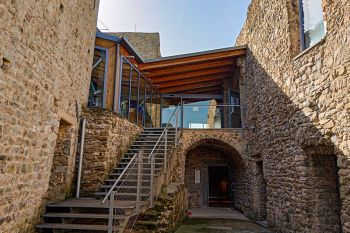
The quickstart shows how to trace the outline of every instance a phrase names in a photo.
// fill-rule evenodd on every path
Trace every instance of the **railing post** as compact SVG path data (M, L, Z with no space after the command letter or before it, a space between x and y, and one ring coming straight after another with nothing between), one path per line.
M83 156L84 145L85 137L86 119L87 118L83 118L82 120L81 127L81 133L79 155L79 161L78 170L77 179L76 194L76 198L78 198L80 197L80 193L81 177L82 168Z
M109 210L108 223L108 233L113 233L113 228L114 212L114 200L115 196L114 195L114 191L113 191L110 196Z
M155 163L155 159L153 154L151 157L151 169L150 186L150 208L154 207L154 175Z
M136 213L139 213L140 211L141 192L142 178L142 168L143 156L143 152L142 149L138 156L138 160L137 177L137 188L136 205Z
M176 110L175 117L176 121L175 130L175 146L179 145L178 144L178 108L176 108L175 112Z
M181 104L181 121L180 119L181 123L179 124L181 124L181 128L183 128L184 120L184 107L182 103Z
M165 129L165 134L164 138L165 136L164 142L165 140L164 151L164 173L168 172L167 171L167 154L168 148L167 150L168 146L167 148L168 142L168 129Z

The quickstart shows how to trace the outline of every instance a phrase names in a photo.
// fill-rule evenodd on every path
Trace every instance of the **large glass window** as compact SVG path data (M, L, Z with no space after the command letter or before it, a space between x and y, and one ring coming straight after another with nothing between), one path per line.
M101 107L103 106L104 98L104 85L105 81L106 65L106 50L95 48L94 52L93 63L93 68L90 85L88 104L89 107Z
M299 0L300 8L301 35L302 33L301 39L303 50L315 44L324 38L325 34L325 29L323 17L322 0Z
M138 124L143 125L144 125L145 119L145 96L146 80L145 82L144 78L140 78L139 83L139 92L138 109Z
M148 82L146 85L146 104L145 127L152 127L152 87Z
M121 87L121 93L120 108L120 112L121 116L128 118L129 114L129 105L130 97L129 99L130 88L130 84L131 68L130 64L125 60L123 58L122 67Z
M120 95L119 112L123 117L128 118L132 122L147 127L152 127L156 125L157 120L159 120L159 116L157 119L157 107L156 103L158 90L149 83L136 67L131 64L126 58L122 57L121 87Z
M139 74L137 70L133 69L132 68L131 85L130 103L129 116L129 120L134 123L137 123L137 114L138 96L138 92L139 78Z

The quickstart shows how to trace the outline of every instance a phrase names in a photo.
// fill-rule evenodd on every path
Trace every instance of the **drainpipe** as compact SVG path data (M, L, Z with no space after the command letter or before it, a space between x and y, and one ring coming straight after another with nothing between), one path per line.
M84 144L85 136L86 118L82 118L81 129L80 145L79 154L79 163L78 168L77 181L76 194L76 198L79 198L80 194L81 175L82 168L83 154Z

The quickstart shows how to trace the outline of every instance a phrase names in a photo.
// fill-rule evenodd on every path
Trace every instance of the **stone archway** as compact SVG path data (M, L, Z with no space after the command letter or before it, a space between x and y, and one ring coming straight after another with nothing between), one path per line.
M232 198L235 207L244 213L249 215L252 211L252 197L250 181L249 164L246 152L246 144L244 143L242 130L185 130L181 138L176 154L172 169L172 180L176 182L183 183L189 186L190 179L194 183L196 166L199 165L200 177L203 182L208 182L208 166L213 165L219 165L230 166L233 177L233 194ZM190 193L194 190L189 191L191 201L198 203L195 205L206 206L206 193L208 193L204 185L197 185L197 194ZM199 159L200 163L195 166L191 166L191 156L195 160ZM198 154L207 154L205 159L200 157ZM195 184L190 184L193 189Z
M186 153L185 174L185 185L188 189L189 207L202 207L216 205L231 207L235 206L239 208L242 204L244 198L245 174L245 167L241 157L234 148L216 139L203 139L194 144ZM212 175L221 177L216 177L216 185L212 180ZM217 174L210 174L216 169L218 169ZM216 194L213 194L214 190Z

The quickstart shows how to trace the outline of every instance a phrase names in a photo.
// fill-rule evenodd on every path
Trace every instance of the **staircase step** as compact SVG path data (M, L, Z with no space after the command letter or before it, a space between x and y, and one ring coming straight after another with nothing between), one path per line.
M109 204L101 204L101 200L90 198L75 198L73 199L68 199L63 201L51 203L46 206L49 207L53 207L58 208L56 207L73 208L103 208L101 209L109 208ZM129 201L116 201L115 204L115 208L126 209L134 208L134 203Z
M115 193L115 196L123 196L136 197L137 195L137 193L123 193L117 192L119 193ZM94 195L99 196L106 196L107 194L107 192L97 192L95 193L94 194ZM141 193L140 196L143 197L147 197L150 195L147 193Z
M126 169L123 167L118 167L113 169L115 170L113 171L123 171ZM152 169L149 167L145 167L147 168L142 168L142 170L150 171ZM163 169L161 168L154 168L155 171L159 171Z
M128 165L129 163L129 161L125 162L121 162L117 164L121 165ZM142 162L142 164L146 164L149 165L152 163L148 162ZM158 163L156 162L153 164L157 165L161 165L164 163Z
M80 224L76 224L58 223L43 223L45 224L41 224L37 225L37 228L53 229L57 229L76 230L82 230L99 231L106 231L108 230L108 226L106 225L96 225Z
M137 189L137 186L122 186L122 189ZM101 188L106 189L111 189L113 185L102 185ZM141 189L150 189L150 186L140 186Z
M78 218L95 219L108 219L109 215L108 214L104 214L86 213L46 213L42 216L48 218ZM127 219L127 217L123 215L116 215L115 214L114 219L118 220L122 220Z

